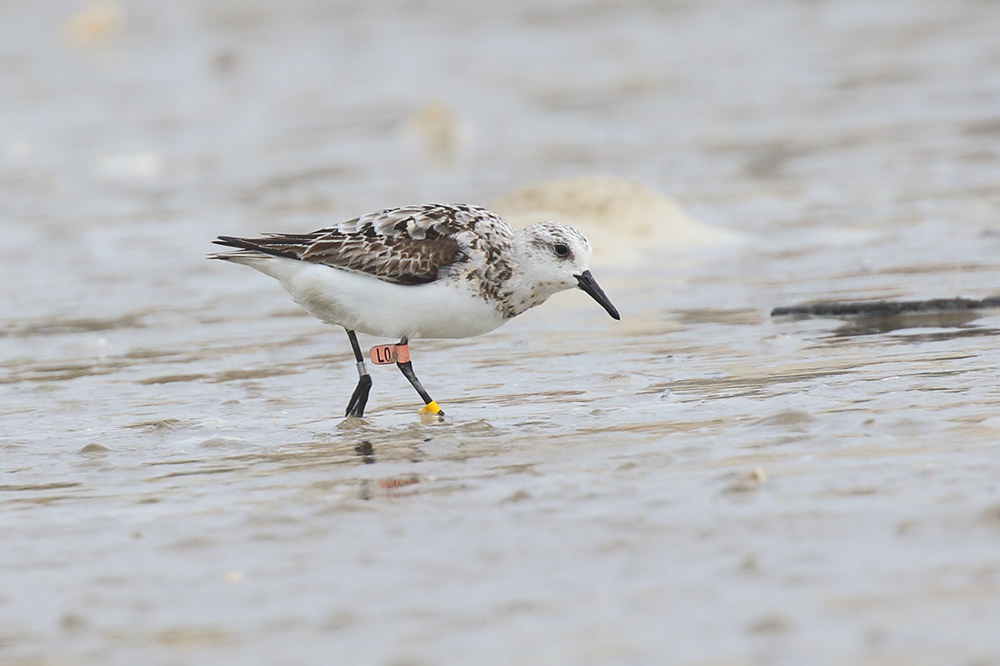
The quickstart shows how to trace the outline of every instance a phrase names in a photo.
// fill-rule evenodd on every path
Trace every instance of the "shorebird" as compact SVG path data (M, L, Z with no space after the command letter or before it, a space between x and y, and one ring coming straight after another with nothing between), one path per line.
M399 344L373 346L370 357L375 364L396 364L424 401L421 413L444 415L414 373L409 357L408 340L426 338L462 338L485 334L564 289L579 288L595 299L616 321L621 317L588 269L592 250L588 240L573 227L555 222L535 223L518 231L491 210L467 204L428 204L386 209L352 218L334 226L303 234L267 234L254 238L220 236L213 243L237 249L211 257L243 264L277 279L294 301L319 320L345 327L357 362L359 380L346 409L345 417L363 417L372 383L356 332L398 339Z

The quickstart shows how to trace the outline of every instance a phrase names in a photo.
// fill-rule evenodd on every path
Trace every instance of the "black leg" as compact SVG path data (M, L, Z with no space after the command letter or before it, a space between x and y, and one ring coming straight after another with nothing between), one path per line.
M408 360L405 362L397 362L398 367L425 402L425 406L420 412L434 414L444 417L444 413L437 404L430 396L424 388L412 369L412 363ZM405 337L399 344L405 347L409 342Z
M345 417L363 417L364 411L372 384L372 381L365 364L363 355L355 332L348 329L347 332L356 358L359 375L359 382L354 391L346 410Z

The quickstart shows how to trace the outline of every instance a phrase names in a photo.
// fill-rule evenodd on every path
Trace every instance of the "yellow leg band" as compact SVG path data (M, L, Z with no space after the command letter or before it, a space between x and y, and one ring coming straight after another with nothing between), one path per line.
M420 413L424 413L437 414L441 412L441 409L436 402L432 400L432 401L426 404L420 411Z

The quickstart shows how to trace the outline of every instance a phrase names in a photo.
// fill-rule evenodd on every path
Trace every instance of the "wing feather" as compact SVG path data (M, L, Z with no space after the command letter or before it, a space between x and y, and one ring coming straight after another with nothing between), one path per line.
M308 234L267 234L259 238L220 237L215 243L240 249L237 254L258 253L281 256L367 274L389 282L407 285L424 284L438 279L452 266L467 259L485 240L477 230L477 222L489 218L495 234L497 221L503 229L513 231L502 219L486 209L462 204L431 204L382 210L347 220L334 227L324 228Z

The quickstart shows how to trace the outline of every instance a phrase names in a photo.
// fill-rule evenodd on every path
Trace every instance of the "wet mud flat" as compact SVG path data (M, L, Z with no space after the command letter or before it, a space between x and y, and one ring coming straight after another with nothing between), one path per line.
M956 316L771 318L774 306L814 302L996 297L1000 261L995 6L985 3L793 3L630 5L391 6L393 11L301 2L289 6L135 2L70 25L78 6L12 3L0 23L8 119L3 127L0 368L0 664L358 663L1000 664L999 317L988 308ZM562 294L489 335L467 341L412 341L414 368L448 415L442 423L423 423L413 391L394 367L373 368L374 392L364 421L340 418L357 376L345 335L302 314L274 282L249 270L204 260L215 234L313 229L385 205L461 199L487 204L528 183L589 173L626 174L677 197L692 216L739 236L740 242L607 255L593 271L624 316L614 323L582 293ZM432 89L472 131L420 111ZM423 49L398 50L424 34Z

